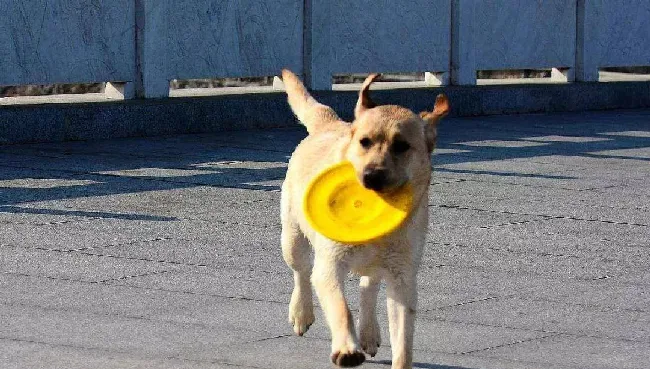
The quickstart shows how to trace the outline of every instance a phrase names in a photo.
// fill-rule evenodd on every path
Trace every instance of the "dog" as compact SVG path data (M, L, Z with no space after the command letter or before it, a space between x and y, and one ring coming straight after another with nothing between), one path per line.
M428 192L431 174L430 157L436 142L438 122L450 111L448 99L442 94L437 97L434 110L417 115L405 108L394 105L377 106L369 97L369 87L380 75L371 74L362 85L354 112L355 118L351 124L341 120L331 108L316 101L308 92L296 75L286 69L282 73L290 107L309 134L297 147L291 156L281 195L281 242L283 258L293 271L294 285L289 308L289 321L297 335L302 336L315 320L312 299L312 284L315 290L331 333L331 361L339 367L353 367L364 363L366 353L374 358L381 343L380 330L376 316L376 305L380 282L385 279L387 290L387 300L393 369L411 368L414 323L417 301L416 276L426 238L428 222ZM413 190L413 210L403 225L390 234L368 244L352 246L338 243L320 234L310 226L303 212L303 197L310 180L331 165L347 160L351 162L360 183L368 189L387 194L409 182ZM352 316L344 295L344 281L350 270L360 275L360 305L357 336ZM313 268L311 260L311 248L314 252Z

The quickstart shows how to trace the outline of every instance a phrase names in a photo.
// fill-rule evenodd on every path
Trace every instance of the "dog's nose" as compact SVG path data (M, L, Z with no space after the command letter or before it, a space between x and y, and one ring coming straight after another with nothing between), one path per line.
M367 188L372 190L379 191L383 189L386 185L387 179L387 174L386 170L382 169L372 168L366 168L363 173L363 185Z

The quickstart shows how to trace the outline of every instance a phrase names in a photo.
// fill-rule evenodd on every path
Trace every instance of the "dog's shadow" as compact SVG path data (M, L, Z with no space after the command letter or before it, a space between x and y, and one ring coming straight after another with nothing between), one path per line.
M472 369L465 367L453 366L437 364L425 363L414 362L412 365L413 368L430 369ZM392 364L392 360L366 360L366 363L371 363L389 366L393 365Z

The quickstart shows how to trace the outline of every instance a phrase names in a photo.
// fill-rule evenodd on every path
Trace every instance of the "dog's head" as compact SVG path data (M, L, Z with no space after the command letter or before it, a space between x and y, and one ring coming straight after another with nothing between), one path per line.
M393 105L377 106L369 97L369 86L380 76L374 73L363 82L355 110L355 119L351 126L341 120L331 108L317 102L308 92L295 74L287 70L283 70L283 79L287 91L289 104L296 115L311 134L335 129L349 131L349 138L344 155L354 166L359 180L365 187L380 192L388 193L408 182L424 185L423 181L428 181L430 170L430 155L435 146L437 134L437 123L449 112L449 104L446 96L438 94L433 111L416 114L405 108Z
M355 118L351 130L351 141L345 157L354 165L359 180L365 187L380 192L390 192L417 177L428 177L430 170L430 155L435 146L437 134L437 123L449 112L449 103L445 95L437 95L434 111L416 114L406 108L394 105L377 106L369 97L369 87L380 75L373 74L366 79L361 88L355 111Z

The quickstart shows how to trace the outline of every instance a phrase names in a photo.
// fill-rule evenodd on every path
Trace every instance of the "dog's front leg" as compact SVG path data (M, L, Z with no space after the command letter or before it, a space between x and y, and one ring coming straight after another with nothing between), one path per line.
M331 360L335 364L342 367L351 367L361 365L365 360L365 355L362 351L357 339L351 313L349 309L344 295L343 284L348 271L333 255L317 252L312 273L312 283L316 292L331 332L332 342Z
M392 369L408 369L412 368L412 359L413 335L417 301L416 277L415 271L408 269L390 273L386 278L387 286L387 302L390 334L392 350Z

